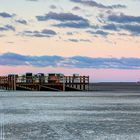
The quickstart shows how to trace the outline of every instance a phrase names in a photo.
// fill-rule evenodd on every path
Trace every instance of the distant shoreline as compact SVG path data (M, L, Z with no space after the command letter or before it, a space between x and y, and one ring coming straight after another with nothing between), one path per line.
M102 82L98 83L90 83L89 86L89 90L92 91L140 91L140 83L136 82Z

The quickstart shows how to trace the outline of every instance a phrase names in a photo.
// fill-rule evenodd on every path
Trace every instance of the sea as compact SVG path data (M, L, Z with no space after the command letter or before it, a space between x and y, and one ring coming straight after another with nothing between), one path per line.
M131 91L102 92L51 92L30 92L18 91L14 92L10 91L0 91L0 140L140 140L140 91L135 92Z

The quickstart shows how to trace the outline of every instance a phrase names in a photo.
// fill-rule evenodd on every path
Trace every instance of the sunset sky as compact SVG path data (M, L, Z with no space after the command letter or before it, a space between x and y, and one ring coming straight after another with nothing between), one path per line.
M97 82L104 81L140 81L140 0L1 0L0 9L0 74L5 75L9 73L16 73L35 72L33 73L42 72L46 73L51 72L63 73L70 76L73 73L78 73L82 75L89 75L91 81Z

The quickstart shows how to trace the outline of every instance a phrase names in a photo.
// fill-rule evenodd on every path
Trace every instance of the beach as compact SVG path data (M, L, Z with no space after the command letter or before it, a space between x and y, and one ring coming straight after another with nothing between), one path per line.
M73 92L13 92L1 91L0 94L0 140L95 140L125 140L123 139L132 140L140 140L140 94L137 92Z

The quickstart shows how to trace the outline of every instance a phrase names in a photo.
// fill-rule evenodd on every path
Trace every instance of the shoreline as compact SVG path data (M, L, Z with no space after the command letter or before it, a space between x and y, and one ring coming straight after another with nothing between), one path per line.
M108 91L106 92L111 91L140 91L140 83L136 82L102 82L98 83L90 83L89 86L89 91Z

